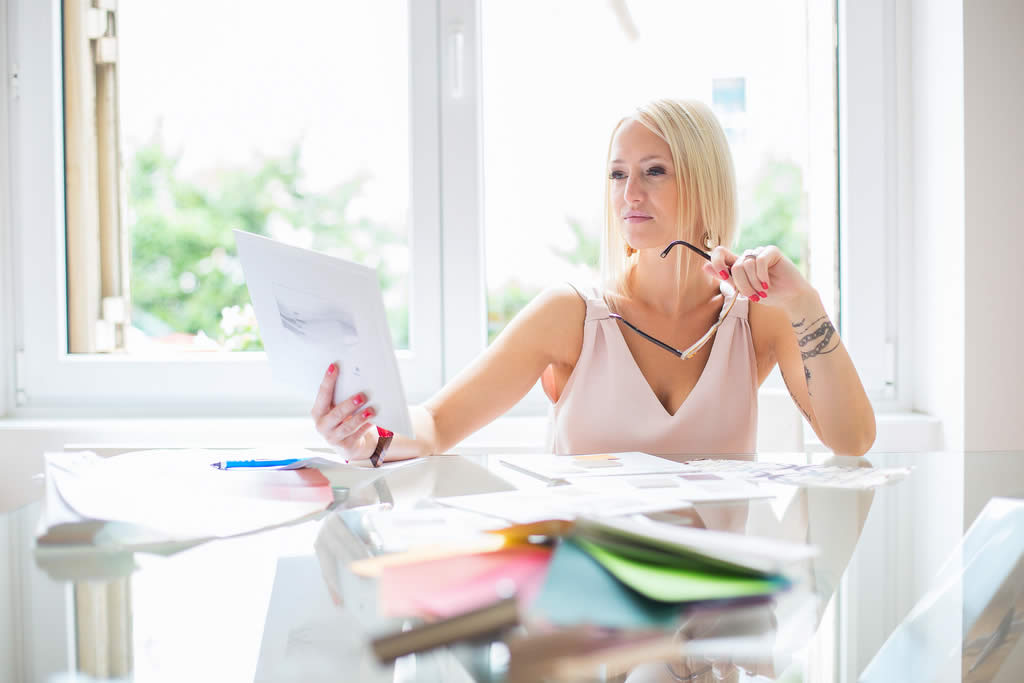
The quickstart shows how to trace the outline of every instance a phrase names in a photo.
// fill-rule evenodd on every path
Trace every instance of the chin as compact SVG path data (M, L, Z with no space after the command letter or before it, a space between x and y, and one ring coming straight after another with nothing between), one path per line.
M648 234L647 235L625 236L625 242L633 248L638 250L647 249L656 249L661 250L670 242L675 238L669 237L659 238Z

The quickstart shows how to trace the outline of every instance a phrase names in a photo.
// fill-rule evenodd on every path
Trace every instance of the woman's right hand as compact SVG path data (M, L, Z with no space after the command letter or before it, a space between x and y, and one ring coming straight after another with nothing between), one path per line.
M368 421L376 414L374 408L366 405L367 399L363 393L356 394L335 405L333 399L338 373L337 365L333 363L327 369L311 411L318 433L337 451L350 460L365 460L371 456L376 445L377 435L373 430L374 424Z

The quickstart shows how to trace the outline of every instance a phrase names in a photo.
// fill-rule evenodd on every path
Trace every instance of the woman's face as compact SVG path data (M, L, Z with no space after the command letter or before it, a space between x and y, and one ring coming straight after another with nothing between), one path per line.
M623 237L629 245L636 249L653 248L662 249L676 237L677 204L676 177L668 144L635 119L629 119L620 126L613 139L611 147L611 161L608 168L611 185L612 208L619 220Z

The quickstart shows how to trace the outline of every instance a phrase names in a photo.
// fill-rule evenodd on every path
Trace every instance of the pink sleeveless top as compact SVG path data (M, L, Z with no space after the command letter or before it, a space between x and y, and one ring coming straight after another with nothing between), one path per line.
M631 354L618 322L609 316L609 309L598 289L586 289L580 292L586 303L583 344L578 361L553 409L552 429L553 453L565 454L638 451L659 455L751 454L756 452L757 399L758 386L755 356L748 319L748 299L740 296L709 344L713 345L706 365L694 388L674 415L670 415L654 393Z

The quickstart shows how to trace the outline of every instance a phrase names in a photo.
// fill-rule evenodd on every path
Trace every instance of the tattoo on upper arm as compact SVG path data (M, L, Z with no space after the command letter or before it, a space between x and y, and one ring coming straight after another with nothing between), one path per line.
M805 324L805 318L797 323L791 323L794 331L798 336L798 344L800 348L808 391L811 395L811 374L806 361L820 355L824 355L835 351L840 344L834 327L825 315L809 324Z

